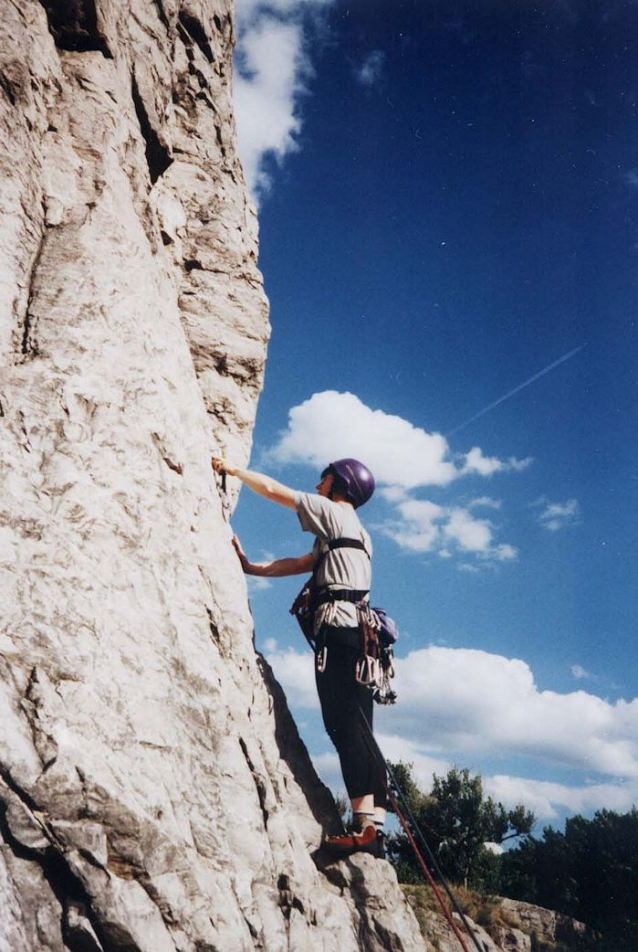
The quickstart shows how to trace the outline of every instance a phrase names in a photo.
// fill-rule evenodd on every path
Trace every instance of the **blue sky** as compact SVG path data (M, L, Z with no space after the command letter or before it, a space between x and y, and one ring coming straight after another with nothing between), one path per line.
M378 729L386 755L412 761L423 783L453 763L482 772L488 790L507 802L522 800L546 822L606 806L624 810L638 800L638 682L634 657L638 472L636 441L638 202L638 136L636 132L638 5L629 2L462 0L357 0L239 0L235 93L242 161L260 208L261 265L270 302L273 332L251 463L291 485L311 490L328 459L354 454L376 473L380 490L361 514L375 541L374 600L399 621L398 707L379 713ZM336 760L321 727L312 684L311 660L287 610L300 579L250 584L258 645L272 662L323 777L339 788ZM300 554L311 547L293 515L243 491L232 522L251 558Z

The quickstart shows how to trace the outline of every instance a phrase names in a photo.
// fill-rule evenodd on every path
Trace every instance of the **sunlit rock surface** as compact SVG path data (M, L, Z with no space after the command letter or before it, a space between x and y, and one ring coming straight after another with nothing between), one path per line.
M256 261L256 221L235 152L231 94L232 7L227 0L0 0L1 39L0 422L0 952L224 952L296 950L415 950L424 948L389 865L364 856L324 868L312 859L323 830L337 823L332 798L316 778L271 673L254 652L245 583L230 545L230 532L209 460L214 450L247 460L268 335L267 306Z
M458 915L453 912L453 919L469 952L476 952L477 948L485 952L534 952L539 949L551 952L579 951L585 948L591 948L591 931L582 923L567 916L527 903L506 898L494 897L486 900L483 912L484 926L465 916L466 922L473 936L468 936ZM461 943L441 911L437 909L421 915L426 943L426 949L438 952L461 952Z

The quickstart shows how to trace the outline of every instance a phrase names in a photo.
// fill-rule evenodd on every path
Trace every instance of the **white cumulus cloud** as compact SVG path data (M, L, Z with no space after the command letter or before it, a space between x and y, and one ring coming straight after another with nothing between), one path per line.
M380 530L395 541L401 547L410 551L423 553L432 551L441 544L442 538L441 522L445 511L443 507L426 500L407 499L398 504L396 508L400 519L396 520L391 520L379 526Z
M563 502L552 502L543 498L537 501L536 505L541 505L543 509L538 518L541 525L553 533L567 526L579 523L581 515L579 501L573 498Z
M311 49L312 15L329 6L332 0L237 0L236 9L238 36L235 58L234 99L239 151L248 184L258 199L266 194L272 182L266 165L269 158L281 164L286 156L299 148L299 137L302 126L302 102L309 89L309 82L314 74Z
M314 671L314 657L310 650L300 652L290 648L281 650L273 646L272 641L266 648L266 659L273 669L277 678L286 692L289 703L300 708L319 709L319 703L317 698Z
M414 491L426 487L445 487L462 478L481 476L488 477L497 472L517 472L526 467L530 461L511 458L505 461L485 456L477 446L458 461L452 456L446 438L438 432L429 432L401 417L367 406L354 393L323 390L290 410L287 427L267 457L277 462L310 464L321 470L329 460L352 456L361 460L373 471L381 495L392 507L394 514L376 527L404 549L417 553L437 552L445 559L457 552L480 559L483 564L512 561L518 556L512 545L495 541L496 526L490 520L478 517L470 510L481 506L498 510L500 503L488 497L480 497L466 506L443 505L414 497Z
M378 482L396 491L397 487L407 490L422 486L446 486L454 480L472 473L489 476L494 472L528 465L526 461L510 460L506 462L484 456L479 448L474 448L467 454L464 465L457 466L450 454L449 446L444 436L436 432L430 433L399 416L368 407L354 394L348 392L324 391L315 394L289 411L288 425L272 452L274 458L283 462L308 462L322 467L326 460L347 456L361 458L374 472Z
M429 749L486 752L497 751L504 755L524 754L545 761L621 778L638 778L638 700L611 702L581 690L565 694L537 689L530 667L523 661L480 651L433 646L413 652L406 658L397 660L397 686L402 702L395 715L403 735L427 744ZM428 725L429 736L423 734L423 725Z
M323 390L289 411L288 426L271 454L281 462L308 462L322 468L327 460L352 456L361 459L373 471L378 483L406 489L428 485L445 486L458 476L457 468L449 457L448 444L440 433L429 433L398 416L368 407L355 394Z
M492 524L489 520L476 518L468 508L442 506L429 501L407 498L398 502L395 507L398 518L390 519L376 527L406 550L418 553L437 552L441 558L451 558L454 550L464 555L470 554L485 560L500 562L515 560L517 556L516 548L508 544L495 544ZM479 570L474 566L466 566L465 570Z
M456 542L463 551L478 552L485 552L489 550L492 538L492 534L489 521L475 518L468 510L458 508L452 510L443 531L447 540Z
M568 785L559 783L505 775L497 775L484 778L484 786L487 793L511 808L522 802L540 818L547 820L555 818L563 811L571 813L592 813L603 808L627 813L638 800L638 783L605 783Z
M465 474L475 473L484 476L489 476L499 472L513 471L520 472L527 468L532 462L532 458L526 458L521 460L511 457L506 461L500 460L494 457L488 457L484 456L482 450L478 447L473 447L465 456L465 464L462 471Z

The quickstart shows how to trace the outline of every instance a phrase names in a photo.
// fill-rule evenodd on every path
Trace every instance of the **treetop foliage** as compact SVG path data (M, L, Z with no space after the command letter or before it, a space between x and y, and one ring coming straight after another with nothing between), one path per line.
M432 790L428 795L421 792L413 776L412 765L401 763L391 766L403 794L444 874L453 881L479 888L486 885L484 879L493 855L485 844L491 843L500 844L513 837L529 834L535 821L535 816L521 805L510 811L501 803L484 796L481 775L471 775L469 769L452 768L444 778L435 775ZM420 882L422 877L404 833L390 838L389 847L390 855L407 882Z

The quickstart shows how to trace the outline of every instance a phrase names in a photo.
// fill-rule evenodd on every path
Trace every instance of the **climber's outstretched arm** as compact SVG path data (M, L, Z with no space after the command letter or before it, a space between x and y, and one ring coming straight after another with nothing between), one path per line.
M263 563L253 563L248 560L236 535L232 540L244 572L249 575L268 577L281 577L307 573L312 571L314 559L312 552L300 557L285 558Z
M226 473L239 479L250 489L256 493L272 501L295 510L295 491L264 474L239 468L223 458L213 457L212 462L213 469L218 473Z

